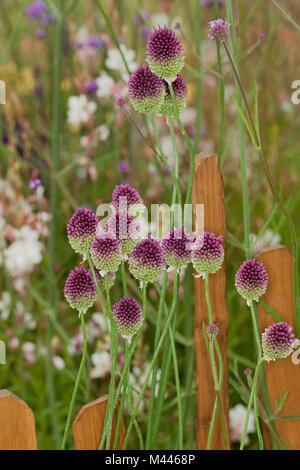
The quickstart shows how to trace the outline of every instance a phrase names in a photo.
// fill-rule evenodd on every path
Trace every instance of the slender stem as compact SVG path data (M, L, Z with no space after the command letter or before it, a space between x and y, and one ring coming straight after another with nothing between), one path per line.
M121 400L118 414L118 418L115 432L113 445L113 449L116 449L118 442L122 419L123 417L124 408L127 392L128 382L129 378L127 373L126 378L124 383L124 387L123 387ZM129 350L128 340L126 340L125 351L125 363L127 362L128 358L128 348Z
M260 337L258 323L256 316L256 313L254 309L253 300L250 305L251 314L252 318L253 328L255 337L257 352L258 356L258 360L260 360L262 356L262 351Z
M219 134L218 155L217 153L218 162L220 165L223 149L223 136L224 132L225 110L225 92L224 79L222 61L221 59L220 44L218 39L216 42L218 68L220 77L219 84L220 108L220 115ZM214 9L215 19L219 19L219 13L218 0L214 0Z
M162 333L156 349L154 352L152 360L149 366L148 372L146 376L138 399L134 411L134 416L137 414L141 401L145 391L154 366L163 343L166 336L174 314L176 310L177 302L177 295L175 299L173 296L173 300L170 312L165 324L165 326ZM124 442L123 448L126 448L127 442L129 437L133 422L132 418L128 426ZM179 276L176 270L174 281L174 288L177 292L177 288L179 280Z
M171 98L174 110L176 121L187 144L189 150L190 160L190 171L187 190L185 204L189 204L191 200L191 195L194 176L195 170L195 156L193 147L190 139L180 119L177 107L176 100L173 88L172 83L168 83Z
M254 394L257 394L256 388L257 386L257 381L258 377L259 369L264 360L262 357L258 362L256 368L255 372L252 386L248 404L247 411L244 428L243 434L240 446L240 450L244 450L245 441L247 434L249 419L252 406L253 398L254 398Z
M210 450L212 441L216 418L218 407L218 400L216 396L215 400L214 405L211 422L210 425L209 433L208 437L206 450Z
M182 404L180 384L180 381L176 351L174 339L172 330L170 327L169 332L169 334L172 352L173 359L174 371L175 380L177 396L178 414L178 419L179 439L179 450L183 450L183 425Z
M84 313L81 312L80 315L81 323L83 338L83 351L81 360L76 380L73 390L70 404L66 423L63 438L61 445L61 450L65 450L66 443L68 436L70 428L72 416L76 398L77 393L83 369L85 364L87 352L87 340L85 324L84 317Z
M195 155L198 152L199 148L202 114L202 79L201 75L196 77L196 112L195 133L193 147ZM202 9L199 0L194 0L194 26L196 49L196 71L197 73L201 72L201 16Z
M54 48L54 52L52 98L52 111L51 150L52 160L50 178L50 210L51 214L50 227L50 235L48 245L48 252L50 272L50 281L48 291L49 302L52 310L52 315L56 316L57 312L57 296L55 276L57 229L58 190L55 175L59 169L60 161L61 101L60 91L61 73L62 40L64 23L62 17L58 15L57 19ZM56 442L59 446L61 432L60 432L59 423L55 406L55 389L53 377L53 371L51 345L53 329L50 321L47 330L47 348L46 371L46 386L51 414L52 425ZM62 1L60 5L62 8Z
M128 295L128 290L127 285L126 276L125 261L123 260L121 264L121 268L122 280L124 293L127 297Z

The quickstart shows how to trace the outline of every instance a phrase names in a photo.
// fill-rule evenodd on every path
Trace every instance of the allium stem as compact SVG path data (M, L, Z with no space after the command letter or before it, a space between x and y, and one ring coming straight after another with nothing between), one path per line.
M83 338L83 351L81 360L76 380L73 390L70 404L66 423L63 438L60 449L64 451L66 444L70 428L72 416L76 398L77 393L83 369L85 364L87 352L87 340L85 324L84 315L81 311L80 315L81 323Z
M183 450L183 426L182 403L181 394L180 379L178 365L177 357L174 339L172 328L169 328L169 336L171 345L173 360L174 372L176 388L177 395L178 417L178 423L179 445L179 450Z
M223 69L220 50L220 45L219 40L216 41L217 55L217 60L220 79L219 80L219 85L220 107L220 114L219 135L218 152L217 156L219 165L220 165L222 156L223 148L224 120L225 122L225 91L224 80ZM215 19L219 19L219 13L218 0L214 0L214 9Z
M216 418L217 414L218 406L218 401L217 396L215 399L213 411L210 426L209 433L208 437L206 450L210 450L212 441Z

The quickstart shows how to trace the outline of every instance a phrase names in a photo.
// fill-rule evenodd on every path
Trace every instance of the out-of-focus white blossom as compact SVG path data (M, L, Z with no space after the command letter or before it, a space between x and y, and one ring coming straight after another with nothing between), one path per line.
M179 16L172 18L171 23L167 14L163 12L160 13L152 14L151 16L151 20L150 20L154 28L159 26L164 27L165 25L171 28L175 28L176 23L182 24L182 20Z
M35 344L31 342L24 342L22 346L22 352L24 359L27 363L31 365L35 363L36 361L35 348Z
M259 239L258 240L257 235L253 234L250 235L250 237L251 243L253 247L252 251L253 255L254 256L258 255L261 251L264 248L268 246L273 246L279 244L281 240L281 238L280 234L276 233L271 229L266 229L265 231Z
M23 275L32 271L35 265L39 264L42 259L42 245L39 240L39 233L28 226L24 226L19 229L15 229L13 233L15 240L4 251L4 258L6 267L12 277L17 278L21 278Z
M108 54L105 63L106 67L110 69L110 70L119 71L121 75L124 80L128 78L128 74L124 63L121 54L117 48L113 48L108 50ZM137 63L135 61L136 54L134 50L130 49L127 49L125 45L121 43L120 47L122 51L128 66L129 70L131 73L135 71L137 67Z
M112 77L110 77L104 70L100 75L95 81L98 87L96 94L98 98L108 98L113 96L113 89L115 85L115 82Z
M231 441L234 442L241 442L243 434L247 410L242 404L237 404L234 408L230 409L229 416L230 431ZM253 411L251 411L250 414L247 431L247 434L255 432L255 420ZM248 434L245 441L246 446L249 442Z
M60 356L54 355L52 358L52 362L54 366L56 369L61 370L65 369L65 361Z
M111 355L109 352L105 351L100 351L102 352L96 352L92 354L91 359L92 363L94 367L91 371L90 377L95 379L100 378L105 376L110 372L111 368Z
M97 104L93 101L89 101L86 96L82 94L78 96L70 96L68 100L68 123L72 125L78 125L82 123L86 123L91 117L95 112L97 108Z
M0 316L1 320L5 321L9 317L10 311L11 298L9 292L3 292L2 297L0 300Z

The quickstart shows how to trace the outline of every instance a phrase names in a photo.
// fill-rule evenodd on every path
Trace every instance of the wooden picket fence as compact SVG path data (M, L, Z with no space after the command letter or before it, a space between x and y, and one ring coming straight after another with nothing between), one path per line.
M195 278L195 324L194 333L196 357L197 398L196 435L196 448L205 450L215 397L209 359L204 340L202 329L203 322L209 323L204 290L204 281L200 278ZM204 230L223 236L225 247L226 241L226 223L223 179L215 156L200 154L196 159L196 167L193 191L193 204L204 204ZM258 258L266 267L269 278L268 289L263 298L264 302L274 308L283 319L295 327L293 296L293 266L291 253L284 246L276 246L263 251ZM36 431L34 414L25 402L7 390L1 390L0 395L0 450L22 450L37 449ZM279 416L283 417L300 414L300 365L294 365L290 358L265 365L265 370L271 406L274 413L277 399L288 390L289 394ZM222 268L215 275L210 277L210 294L214 321L220 330L218 338L224 362L224 375L222 397L224 411L229 429L229 406L228 383L227 348L228 310L226 300L226 275L224 262ZM83 406L74 420L72 427L75 450L93 450L98 448L101 439L108 396L104 396ZM294 449L300 449L300 420L283 420L276 420L276 429L282 438ZM220 420L218 415L211 449L224 449ZM260 330L275 322L273 318L264 308L258 306ZM121 449L125 434L125 425L123 421L117 449ZM112 440L113 440L118 413L118 407L113 418ZM265 428L264 430L265 440L271 449L271 441ZM195 227L199 226L195 219Z

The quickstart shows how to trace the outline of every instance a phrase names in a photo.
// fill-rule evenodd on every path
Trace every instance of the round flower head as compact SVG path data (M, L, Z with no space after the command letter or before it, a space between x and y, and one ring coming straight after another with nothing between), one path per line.
M112 196L112 205L115 210L127 211L130 215L134 216L143 211L144 207L143 202L139 193L139 192L128 184L122 184L116 186L113 191Z
M161 29L160 25L149 37L146 49L147 58L146 60L152 71L152 72L166 80L172 81L176 79L177 74L180 72L184 65L184 52L183 47L180 41L173 31L165 26Z
M172 84L176 102L177 110L179 114L182 113L186 106L187 102L187 89L186 84L182 78L180 74L178 74L176 80ZM162 105L160 109L157 114L159 116L174 116L175 114L170 92L169 87L167 82L165 82L165 86L166 94Z
M96 299L96 288L90 271L87 272L84 267L76 268L71 271L66 281L64 290L64 294L66 299L72 308L77 309L81 313L85 313L88 309L88 308L92 307Z
M125 338L129 338L137 333L141 327L143 323L142 309L138 303L134 299L124 296L113 306L113 315L117 328L121 335Z
M278 322L268 327L262 335L262 344L264 359L268 362L272 360L281 359L288 357L293 351L298 341L295 336L292 332L293 330L292 326L285 322Z
M83 254L89 251L92 241L95 237L98 223L98 219L94 212L90 209L84 208L79 208L73 215L68 223L67 228L68 237L70 244L74 251L78 253Z
M118 211L110 217L105 225L104 230L114 234L114 235L119 241L123 255L127 255L131 253L138 242L139 232L139 227L135 220L126 212Z
M141 113L154 114L161 107L165 94L165 88L163 80L151 72L150 68L146 65L142 65L129 77L129 98L132 105L135 110Z
M137 279L141 281L148 282L153 282L157 280L165 268L165 261L163 257L162 249L158 241L151 238L147 238L139 242L133 251L129 259L129 269L132 275Z
M163 255L167 263L170 267L174 267L175 269L179 269L187 265L191 260L191 244L195 241L187 232L184 228L173 228L165 237L162 242L162 247Z
M222 19L218 19L209 22L210 28L208 36L211 40L220 39L220 40L224 40L229 37L229 33L230 23L227 22Z
M268 280L268 276L263 263L258 262L258 261L254 259L252 260L247 260L243 262L238 271L235 278L235 285L239 294L245 299L247 300L247 304L250 305L251 301L258 301L261 296L265 293L267 285Z
M94 266L94 269L97 280L99 285L105 290L105 277L103 277L98 269ZM109 272L107 273L108 277L108 286L110 290L112 286L113 287L115 280L116 275L115 272Z
M94 264L99 271L102 276L107 272L110 271L114 272L117 271L122 259L122 253L119 241L114 234L108 231L103 231L93 240L90 251L92 260Z
M223 241L223 236L216 237L214 233L205 232L199 235L198 235L193 245L192 256L192 263L195 270L202 276L208 274L212 274L216 272L221 268L224 258L224 250L222 245Z

